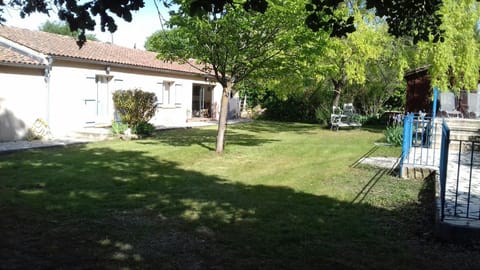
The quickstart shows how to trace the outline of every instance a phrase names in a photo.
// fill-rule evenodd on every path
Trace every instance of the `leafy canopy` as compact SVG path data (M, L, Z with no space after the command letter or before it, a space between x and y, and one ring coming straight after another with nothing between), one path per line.
M7 2L0 0L0 22L6 21L2 16L6 6L20 9L20 16L23 18L32 13L38 12L50 15L55 12L59 19L68 23L71 31L79 33L79 39L78 43L81 47L86 40L86 30L94 30L96 25L95 17L100 17L100 26L102 31L108 30L113 33L118 29L113 15L123 19L128 22L132 22L132 11L136 11L144 7L144 0L118 0L114 1L108 0L84 0L80 1L74 0L26 0L22 1L16 0L10 0Z
M6 6L20 9L20 16L24 17L35 12L50 14L56 12L60 20L67 22L70 27L71 31L79 31L79 46L86 41L85 30L94 30L96 24L95 17L100 17L100 26L102 31L116 32L117 26L112 14L128 22L132 21L132 12L144 7L144 0L120 0L116 1L106 0L27 0L23 1L13 0L6 1L0 0L0 22L4 21L2 14ZM434 41L441 40L441 16L437 12L442 5L443 0L365 0L366 8L374 8L378 16L385 17L389 26L389 31L396 36L412 36L415 41L429 40L432 35ZM322 30L330 31L332 36L341 37L355 30L352 16L338 17L334 11L340 6L349 1L335 0L311 0L303 6L309 14L304 16L306 24L314 31ZM202 14L221 14L231 6L241 6L246 11L256 11L264 14L272 4L267 0L186 0L182 1L174 0L153 0L163 2L167 7L179 3L184 13L190 16L202 16Z
M175 2L180 5L180 10L171 13L169 25L172 29L168 31L159 31L147 40L146 47L151 50L158 52L162 59L188 62L191 57L204 64L205 68L214 73L219 83L225 87L229 82L237 83L245 79L255 70L263 68L269 62L282 53L289 45L292 30L301 23L297 16L293 16L292 12L303 12L299 4L292 2L276 6L270 5L270 8L263 13L245 10L242 6L227 5L221 14L211 13L206 13L193 16L189 16L190 8L187 1L180 1Z
M431 35L428 41L419 43L415 60L417 66L426 65L430 65L429 71L432 79L432 85L436 85L444 90L476 90L478 84L480 65L480 44L478 38L478 23L480 20L480 6L478 2L473 0L464 0L460 1L452 0L444 0L443 5L439 12L443 19L443 23L440 28L443 33L444 42L435 42L435 37Z

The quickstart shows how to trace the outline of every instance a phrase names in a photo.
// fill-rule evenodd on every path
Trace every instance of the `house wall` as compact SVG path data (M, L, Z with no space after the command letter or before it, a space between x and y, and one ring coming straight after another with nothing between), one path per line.
M65 61L54 61L51 73L50 82L50 126L55 135L67 134L72 131L77 130L89 125L109 125L114 118L114 108L112 100L112 93L117 90L138 88L147 91L156 93L159 100L157 112L150 122L156 126L181 126L191 117L192 97L192 90L193 84L207 84L202 76L187 76L179 74L173 74L111 66L108 75L108 87L104 106L108 109L108 117L94 123L88 123L91 117L91 109L92 103L87 100L95 98L98 85L95 79L99 76L107 76L106 65L80 63ZM215 85L213 101L220 105L222 87ZM163 90L163 85L170 84L170 95Z
M44 70L37 68L0 66L0 141L9 141L23 139L29 129L33 124L37 118L47 119L47 90L44 78Z
M47 121L54 136L62 136L82 129L87 126L104 125L110 125L114 118L114 108L112 98L112 93L117 90L139 88L143 90L156 93L159 100L159 104L156 115L151 119L151 123L158 127L183 126L192 116L192 89L194 84L210 85L214 87L212 103L217 105L215 113L212 117L218 120L222 93L222 87L218 84L207 83L202 76L174 74L112 66L108 74L108 82L103 105L107 113L107 117L90 122L92 116L89 109L94 102L87 101L96 98L99 76L107 76L106 65L56 60L52 66L49 79L45 77L43 68L28 68L22 67L0 66L0 141L24 140L28 130L39 117ZM170 105L162 87L167 81L170 85ZM233 98L229 110L229 115L237 115L232 111L236 106Z

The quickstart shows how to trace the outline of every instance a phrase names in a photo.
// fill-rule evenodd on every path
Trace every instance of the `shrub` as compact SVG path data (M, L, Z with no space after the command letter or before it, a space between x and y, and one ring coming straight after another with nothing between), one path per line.
M130 127L136 127L141 123L148 122L154 115L156 111L157 103L157 99L155 93L145 92L139 89L134 89L132 90L119 90L113 93L113 100L115 107L118 112L122 122L126 123Z
M115 122L112 122L112 129L113 133L118 135L119 134L124 134L124 133L128 128L128 124L120 122L113 121Z
M135 134L143 135L148 136L152 134L155 130L155 127L151 124L147 122L141 122L132 128L132 132Z
M328 110L321 107L318 107L315 111L315 117L319 124L324 125L328 125L330 120L330 116L331 112Z
M296 122L303 122L312 123L316 122L316 108L318 107L312 100L313 92L311 91L289 93L286 97L273 91L267 91L262 106L266 107L266 110L262 117L264 119L277 121Z
M401 146L403 142L403 127L399 125L394 125L386 128L385 132L384 132L387 143L389 143L395 146Z

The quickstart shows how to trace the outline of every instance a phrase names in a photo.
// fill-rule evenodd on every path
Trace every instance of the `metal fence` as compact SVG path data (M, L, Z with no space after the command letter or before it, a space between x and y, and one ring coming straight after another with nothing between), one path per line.
M436 127L435 122L437 107L437 102L439 94L439 89L434 86L433 93L432 112L431 116L421 113L416 114L412 113L407 114L404 118L402 152L400 164L400 175L403 175L404 166L430 166L434 167L439 165L439 161L436 152L438 151L437 140L437 125Z
M406 115L404 119L402 151L400 166L400 175L404 175L402 173L404 166L438 166L438 157L436 157L436 151L438 151L438 147L436 141L437 139L435 122L435 118L423 115L424 114L415 114L411 113Z
M452 130L444 120L442 126L442 139L440 155L440 164L439 169L440 175L439 179L440 187L440 216L442 221L447 217L462 218L476 220L480 220L480 141L480 136L477 132L458 129Z

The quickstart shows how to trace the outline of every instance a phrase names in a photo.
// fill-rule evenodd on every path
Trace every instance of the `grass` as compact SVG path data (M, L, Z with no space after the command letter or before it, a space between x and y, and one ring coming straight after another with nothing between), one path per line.
M432 216L432 181L400 180L389 175L387 170L357 165L360 157L367 156L399 156L401 149L374 145L384 137L381 130L352 130L333 132L314 125L291 123L256 122L229 126L225 155L217 156L213 151L215 144L215 128L188 129L159 132L152 138L135 141L109 141L56 149L36 150L0 156L0 269L23 268L192 269L450 269L454 267L473 268L480 258L477 247L439 243L431 237Z

